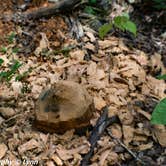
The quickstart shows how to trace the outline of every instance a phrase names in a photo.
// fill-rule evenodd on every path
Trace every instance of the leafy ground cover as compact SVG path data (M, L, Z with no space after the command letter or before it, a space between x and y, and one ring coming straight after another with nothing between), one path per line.
M89 27L83 20L80 21L71 15L69 20L74 24L70 27L63 15L31 21L25 25L20 25L11 21L5 22L0 18L0 44L1 48L0 59L0 126L1 133L0 138L0 163L5 162L13 162L21 165L27 162L32 165L79 165L84 155L89 151L88 132L83 136L76 135L73 130L69 131L62 135L45 133L38 131L33 124L34 118L35 103L40 93L45 87L55 83L59 80L71 80L79 83L85 85L89 92L93 97L96 110L91 123L93 126L101 113L101 109L105 106L109 106L109 116L118 115L120 122L107 128L112 132L113 137L105 133L99 141L91 161L91 165L139 165L141 160L146 165L166 165L166 129L164 125L152 125L150 122L152 113L157 103L162 99L166 97L165 91L166 87L165 81L156 78L157 75L166 73L165 67L163 63L164 55L164 48L161 46L166 42L164 38L157 37L152 41L149 40L149 32L141 32L138 25L138 34L137 38L133 38L129 35L123 32L116 32L107 35L102 39L99 38L98 32ZM0 12L7 15L17 11L11 0L5 1L0 1ZM118 139L139 158L133 158L117 140ZM39 8L36 4L31 4L29 11ZM39 5L44 6L49 5L43 1ZM117 8L120 10L120 4L115 4ZM72 36L79 37L78 40ZM76 27L73 31L72 27ZM159 41L160 45L155 41Z

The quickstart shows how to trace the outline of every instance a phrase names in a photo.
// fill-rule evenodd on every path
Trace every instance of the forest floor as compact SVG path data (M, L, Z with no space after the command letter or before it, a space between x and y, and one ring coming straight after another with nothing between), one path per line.
M162 34L162 28L154 27L146 31L142 25L138 26L138 35L135 39L126 37L124 33L119 33L109 34L102 40L98 37L98 33L86 24L80 23L76 17L78 13L74 13L68 16L61 14L47 18L30 21L25 24L18 23L11 21L5 21L1 16L0 21L0 46L1 48L0 59L4 59L1 65L0 72L5 71L9 71L12 63L17 61L18 65L23 64L8 78L4 77L0 83L0 165L12 163L11 165L45 165L49 166L60 165L70 166L79 165L84 155L89 152L90 146L88 140L89 134L88 132L83 136L76 135L73 130L68 131L62 135L57 134L45 133L37 130L33 124L35 117L35 104L39 95L44 88L53 84L60 80L69 80L77 82L85 86L93 98L95 107L94 117L91 122L93 126L100 116L102 108L107 105L109 109L109 117L116 115L120 118L120 122L109 126L113 136L112 138L106 131L102 136L98 142L90 162L92 166L121 165L121 166L136 165L166 165L166 128L162 125L153 125L150 123L151 115L156 105L162 98L166 97L166 85L164 80L159 80L154 77L157 75L166 73L166 69L164 65L164 60L166 63L166 47L164 47L166 40L158 34ZM0 13L4 15L9 15L18 11L12 0L0 1ZM73 22L77 22L79 26L75 29L68 26L67 16L73 24L73 27L77 27ZM33 5L29 6L28 11L37 10L39 6ZM131 155L122 145L123 143L135 156ZM41 3L40 6L47 6L49 3ZM136 13L133 18L137 17Z

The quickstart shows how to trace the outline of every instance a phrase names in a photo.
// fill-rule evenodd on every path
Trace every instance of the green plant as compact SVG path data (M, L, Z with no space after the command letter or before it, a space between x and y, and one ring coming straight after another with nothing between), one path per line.
M166 125L166 98L165 98L161 100L157 105L154 110L152 114L151 121L152 124L161 124Z
M136 36L137 29L135 23L131 21L130 20L129 15L127 14L123 14L122 16L118 16L113 19L113 21L107 24L105 24L99 28L99 36L102 40L106 34L114 27L119 29L123 31L128 31L135 35Z
M16 34L15 32L11 32L11 34L7 37L9 44L13 43L15 38Z
M166 9L166 1L164 0L152 0L153 4L153 7L160 10L160 9L163 10L161 9Z
M4 61L4 60L0 58L0 67Z
M23 65L19 62L20 61L14 60L12 64L9 68L11 68L7 71L1 71L0 74L0 81L4 80L8 82L9 81L10 81L19 68L20 67ZM3 63L2 61L1 63Z
M15 54L19 52L19 48L16 47L12 49L12 53L14 53Z
M96 13L93 7L91 6L86 6L84 10L84 12L90 14L95 15Z
M0 51L4 54L7 52L7 48L6 47L2 47Z
M21 81L22 80L28 76L28 74L32 72L32 68L29 68L29 69L21 74L17 75L15 79L17 81Z
M152 124L161 124L166 125L166 98L165 98L161 100L157 105L154 110L152 114L151 121ZM166 74L162 75L160 75L156 77L157 79L162 80L166 80Z
M156 77L157 79L162 80L166 80L166 74L162 75L160 75Z
M102 40L108 32L113 28L113 24L111 23L106 24L102 25L99 29L99 36Z

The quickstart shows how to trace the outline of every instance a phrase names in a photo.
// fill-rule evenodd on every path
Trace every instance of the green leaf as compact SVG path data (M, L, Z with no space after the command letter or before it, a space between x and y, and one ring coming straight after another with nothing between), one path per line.
M0 58L0 65L3 65L1 64L5 61L4 60Z
M125 29L124 25L128 20L128 18L124 16L119 16L115 17L113 21L114 21L114 23L115 27L116 27L122 30L123 32Z
M88 6L86 6L84 10L85 13L95 15L96 13L93 8L94 7Z
M114 18L113 22L115 27L116 27L123 31L127 30L128 31L132 33L136 36L136 33L137 29L135 23L129 20L129 16L124 16L126 15L122 16L118 16Z
M166 125L166 98L165 98L161 100L157 105L154 110L152 114L151 123L154 124L159 124Z
M123 25L125 29L126 30L132 33L136 36L137 29L135 24L131 21L128 21Z
M19 62L20 61L14 60L12 67L11 65L11 70L14 71L15 71L20 67L23 65Z
M6 47L2 47L0 51L5 54L7 52L7 48Z
M20 81L27 77L29 73L33 72L32 71L32 68L29 68L28 71L26 71L22 74L17 75L15 79L15 81Z
M160 75L156 77L157 79L162 80L166 80L166 74L162 75Z
M123 14L122 12L122 16L126 17L129 21L130 17L129 14L124 12Z
M89 0L89 3L94 4L98 1L96 0Z
M12 49L12 53L16 53L15 54L19 52L19 48L16 47Z
M113 26L112 27L112 23L108 23L110 24L105 24L100 27L99 30L99 36L102 40L106 34L111 30Z
M0 78L8 77L7 76L7 72L2 71L1 73L0 71Z
M16 35L15 32L12 32L8 37L8 41L10 44L14 42L14 39Z

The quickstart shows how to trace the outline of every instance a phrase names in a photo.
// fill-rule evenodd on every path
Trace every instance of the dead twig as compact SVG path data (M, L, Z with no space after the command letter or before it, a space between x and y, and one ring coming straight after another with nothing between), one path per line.
M103 109L103 113L102 114L98 120L91 133L89 140L90 144L91 144L90 151L86 154L81 162L81 166L87 166L89 163L90 159L92 156L94 152L94 148L96 147L97 143L97 142L100 138L104 132L107 127L112 124L115 123L119 122L119 120L117 116L114 116L110 118L108 116L108 107L104 107Z
M115 141L121 145L136 161L139 161L142 165L146 165L145 164L137 155L134 154L136 153L133 152L124 144L117 138L113 136L110 129L107 129L107 132L110 137Z

